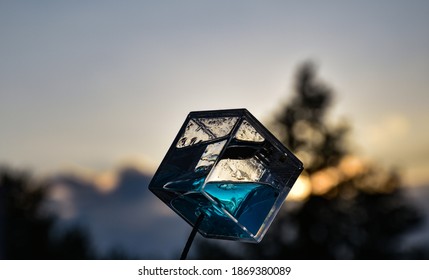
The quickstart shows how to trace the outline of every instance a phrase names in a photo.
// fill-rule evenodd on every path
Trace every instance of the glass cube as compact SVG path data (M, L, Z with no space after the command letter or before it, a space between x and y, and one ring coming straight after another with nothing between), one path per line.
M188 116L149 185L149 189L193 227L199 215L204 214L204 218L197 229L204 237L254 242L258 242L262 239L293 185L303 169L302 163L269 132L262 124L245 109L191 112Z

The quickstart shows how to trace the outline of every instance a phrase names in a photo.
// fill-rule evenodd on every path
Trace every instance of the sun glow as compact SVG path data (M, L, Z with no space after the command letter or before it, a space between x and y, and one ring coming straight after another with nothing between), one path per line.
M301 176L298 178L290 192L287 198L288 200L299 201L305 200L311 193L311 185L308 174L304 171Z
M312 194L319 195L323 195L330 191L333 188L343 181L356 177L365 172L367 164L364 160L356 156L348 155L343 158L338 165L322 169L310 175L304 171L300 177L299 177L288 196L288 200L298 201L302 201L308 198Z

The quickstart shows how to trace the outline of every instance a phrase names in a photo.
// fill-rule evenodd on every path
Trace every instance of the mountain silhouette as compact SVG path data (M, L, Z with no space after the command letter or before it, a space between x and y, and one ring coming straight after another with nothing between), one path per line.
M105 193L99 191L94 183L74 175L64 174L51 179L50 195L45 207L55 213L69 212L62 216L56 223L56 234L61 235L66 229L77 226L87 229L96 250L101 256L109 255L112 251L123 253L126 257L138 259L142 258L173 259L177 257L185 241L190 229L188 225L151 193L146 189L152 176L132 167L125 167L118 171L118 180L112 191ZM56 192L65 193L67 197L63 199L55 195ZM72 209L64 209L60 207L68 207Z

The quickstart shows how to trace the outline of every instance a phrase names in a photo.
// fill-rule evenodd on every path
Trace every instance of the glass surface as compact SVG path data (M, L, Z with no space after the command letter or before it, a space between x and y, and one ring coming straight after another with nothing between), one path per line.
M204 237L256 242L261 241L294 183L303 169L302 163L245 109L191 112L188 116L152 180L148 188L172 209L193 226L199 215L204 214L205 216L198 230Z

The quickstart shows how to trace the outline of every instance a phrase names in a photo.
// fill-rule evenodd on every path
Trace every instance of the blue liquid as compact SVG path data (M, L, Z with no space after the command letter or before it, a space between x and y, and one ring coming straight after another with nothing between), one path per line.
M152 188L153 192L193 226L199 215L204 212L205 217L199 227L199 232L205 236L209 237L226 239L254 241L257 234L278 197L278 191L269 184L257 182L221 181L204 183L209 173L211 168L194 168L209 143L203 143L190 147L176 150L162 167L162 171L156 177L153 183L156 187ZM227 156L233 158L240 158L235 154L244 154L249 156L255 153L255 149L239 150L235 146L228 149ZM248 230L243 230L243 226Z
M220 182L209 182L204 187L204 191L218 203L220 207L226 210L255 236L267 216L279 194L274 188L267 184L251 182L242 182L222 181Z
M190 192L186 194L176 198L171 201L171 207L191 224L195 224L196 221L199 215L203 213L205 216L199 227L199 231L201 234L215 238L232 239L242 239L252 241L253 237L249 233L245 231L234 221L224 213L220 207L216 205L200 192Z

